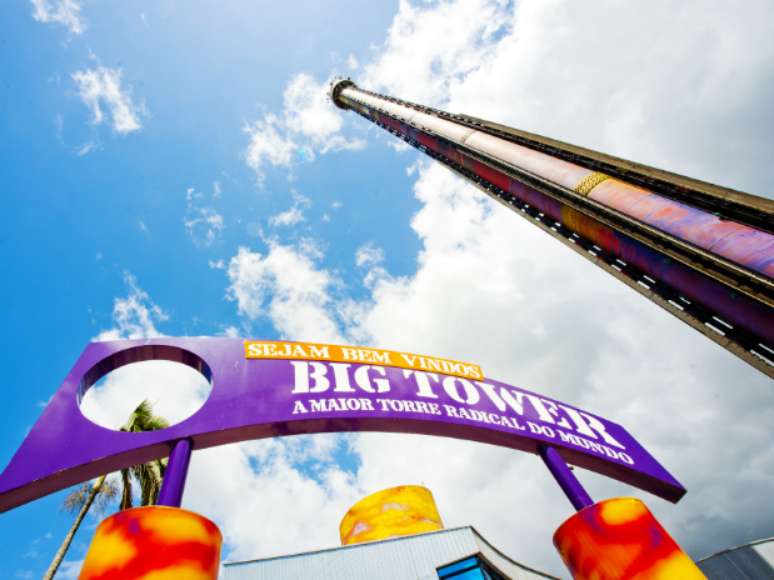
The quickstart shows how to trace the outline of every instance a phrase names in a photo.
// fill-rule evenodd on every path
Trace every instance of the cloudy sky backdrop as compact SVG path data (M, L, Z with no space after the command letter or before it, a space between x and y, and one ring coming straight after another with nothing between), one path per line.
M0 4L2 91L0 138L6 217L0 245L5 271L0 319L4 328L5 418L0 424L0 454L6 463L88 340L167 335L226 335L367 344L478 362L492 376L580 406L624 424L690 491L677 506L649 496L645 501L694 557L774 533L773 387L771 381L532 226L358 116L335 109L325 98L326 82L335 74L350 74L360 86L458 112L464 112L768 197L774 177L774 49L771 2L560 0L409 2L282 2L97 2L86 0L14 0ZM225 533L227 559L254 558L336 545L338 521L351 503L363 495L394 484L421 483L433 489L447 526L473 524L497 547L529 565L565 574L549 537L572 510L537 458L479 444L417 436L354 433L251 442L195 453L184 505L214 519ZM91 418L117 425L145 395L173 420L194 411L207 390L196 378L150 362L112 377L83 404ZM45 569L72 519L60 510L62 492L0 516L0 564L4 577L35 578ZM594 498L640 494L625 485L577 471ZM99 517L93 516L79 533L60 577L74 577Z

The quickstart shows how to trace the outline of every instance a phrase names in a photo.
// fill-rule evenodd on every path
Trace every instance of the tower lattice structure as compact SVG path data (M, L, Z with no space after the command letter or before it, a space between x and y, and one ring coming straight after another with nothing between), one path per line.
M479 189L700 332L769 376L774 376L774 201L712 184L470 116L450 113L362 89L349 79L338 79L331 84L330 97L338 107L353 111L400 138L476 185Z

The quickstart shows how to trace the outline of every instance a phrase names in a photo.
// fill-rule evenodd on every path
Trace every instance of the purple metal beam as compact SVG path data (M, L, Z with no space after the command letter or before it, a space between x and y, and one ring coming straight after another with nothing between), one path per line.
M173 507L180 507L192 451L192 441L186 437L175 442L169 457L157 503L157 505L161 505Z
M556 449L550 446L540 446L539 453L545 464L575 509L579 511L594 504L593 500L583 487L572 471Z
M416 374L394 366L375 367L355 362L344 370L334 362L246 358L245 340L234 338L165 338L102 342L91 343L53 397L0 478L0 512L106 473L168 456L177 444L181 449L172 453L160 503L179 504L189 448L202 449L234 442L305 433L353 431L381 431L464 438L537 454L539 445L555 446L569 463L641 488L670 501L678 501L686 491L621 425L584 410L490 378L473 382L450 376L429 377L431 383L418 382ZM79 394L111 370L141 360L170 360L185 364L212 378L212 391L200 410L184 421L161 430L133 433L107 430L85 418L78 406ZM386 393L401 405L383 408L376 401ZM384 381L376 391L374 380ZM194 445L177 442L189 438Z

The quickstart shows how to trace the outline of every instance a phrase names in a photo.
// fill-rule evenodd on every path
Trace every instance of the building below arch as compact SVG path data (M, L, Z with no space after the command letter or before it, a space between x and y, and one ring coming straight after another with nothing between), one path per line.
M223 564L223 580L294 580L308 578L318 580L534 580L558 578L514 560L493 546L472 525L445 529L432 492L423 486L400 485L375 492L361 499L348 510L340 522L339 531L342 546L289 555ZM774 580L774 538L722 551L696 563L710 580Z
M556 579L557 577L534 569L510 558L491 544L472 525L424 533L270 558L224 563L221 580L296 580L305 578L319 580L439 580L521 580ZM696 563L709 580L774 580L774 537L724 550L700 560Z
M299 580L304 578L319 580L397 580L434 580L440 578L444 580L470 580L474 579L501 580L529 580L556 579L557 577L537 571L508 557L493 546L470 525L424 533L264 559L224 563L221 580Z
M746 580L774 580L774 537L771 537L721 551L698 561L697 565L708 578L713 579Z

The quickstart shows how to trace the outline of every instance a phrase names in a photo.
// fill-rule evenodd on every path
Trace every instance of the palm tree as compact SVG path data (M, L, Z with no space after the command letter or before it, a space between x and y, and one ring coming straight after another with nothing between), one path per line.
M116 484L107 478L106 474L96 479L93 483L85 483L68 495L63 504L63 508L72 513L77 513L76 517L44 576L44 580L51 580L56 573L76 533L89 510L95 504L100 512L117 496L119 492ZM152 505L157 501L167 461L165 458L121 470L121 497L120 510L132 507L132 479L137 480L141 493L141 506ZM137 432L157 430L170 426L167 420L153 414L151 402L144 400L131 414L128 421L120 430L127 432Z
M141 492L141 506L154 505L157 501L167 462L166 458L156 460L121 470L122 490L120 509L127 509L132 507L132 475L138 484ZM134 411L127 422L120 430L126 432L142 432L162 429L170 426L167 420L153 414L151 403L145 399Z
M43 577L46 580L52 579L61 563L78 529L92 505L96 503L99 511L103 510L110 501L116 497L118 491L115 484L107 480L107 475L102 475L91 483L84 483L67 496L63 504L63 508L72 513L77 513L75 520L54 557L51 564Z

